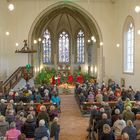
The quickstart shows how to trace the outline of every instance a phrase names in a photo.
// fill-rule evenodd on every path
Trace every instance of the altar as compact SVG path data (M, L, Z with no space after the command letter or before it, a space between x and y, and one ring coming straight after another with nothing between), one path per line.
M70 94L74 94L75 90L75 86L74 85L70 85L66 83L62 84L61 84L58 86L59 94L66 94L66 95Z

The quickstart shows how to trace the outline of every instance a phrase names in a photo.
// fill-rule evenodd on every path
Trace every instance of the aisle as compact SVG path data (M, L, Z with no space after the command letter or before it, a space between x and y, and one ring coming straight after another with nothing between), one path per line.
M60 136L60 140L85 140L87 134L86 130L88 125L88 122L89 118L83 117L81 116L80 111L76 102L74 95L61 95L61 100L62 100L61 104L61 108L62 112L60 118L60 125L61 129Z

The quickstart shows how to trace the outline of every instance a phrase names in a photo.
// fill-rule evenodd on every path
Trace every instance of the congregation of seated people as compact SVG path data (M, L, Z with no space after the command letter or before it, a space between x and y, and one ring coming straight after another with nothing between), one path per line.
M103 83L100 87L97 83L93 84L86 82L82 84L77 84L76 87L75 93L78 97L79 101L78 103L81 105L86 104L90 104L90 115L89 126L87 130L89 132L87 138L89 140L140 140L140 92L138 91L134 91L132 87L133 86L129 86L127 90L125 87L118 87L120 86L114 83L112 84L114 85L105 85L105 83ZM113 106L110 105L110 102L114 102ZM98 107L96 103L100 103Z
M55 140L59 140L59 136L60 126L58 123L58 120L60 112L60 106L61 100L58 94L58 91L56 86L41 85L41 86L37 88L31 87L28 83L24 88L17 91L11 90L8 95L5 96L1 95L0 98L0 137L1 139L14 140L22 140L26 139L35 140L50 140L50 137L54 139Z

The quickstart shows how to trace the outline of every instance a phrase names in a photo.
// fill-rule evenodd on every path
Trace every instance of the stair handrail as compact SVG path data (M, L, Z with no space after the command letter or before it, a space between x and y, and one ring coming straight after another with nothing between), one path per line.
M7 83L19 70L23 68L22 67L18 67L14 72L15 73L12 73L4 82L3 80L3 84Z
M10 75L10 77L3 82L2 85L2 93L4 94L8 94L8 93L10 90L11 89L22 79L20 78L25 78L25 75L29 73L26 72L26 67L22 66L20 67L18 67L14 73ZM33 77L33 67L31 67L30 76L30 78Z

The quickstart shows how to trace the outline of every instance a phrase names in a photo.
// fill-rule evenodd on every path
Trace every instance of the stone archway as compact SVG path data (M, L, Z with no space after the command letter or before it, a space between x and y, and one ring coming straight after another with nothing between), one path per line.
M96 21L91 14L86 11L86 10L82 8L78 5L74 3L70 2L68 3L62 2L58 2L48 7L39 14L33 23L30 30L28 38L30 47L31 46L33 46L33 41L31 41L35 38L38 38L44 29L49 23L50 22L56 17L58 12L61 10L63 12L64 10L62 9L68 10L72 15L75 14L75 16L80 17L79 19L75 19L79 22L80 25L80 18L83 18L85 23L82 23L81 26L85 26L83 27L87 29L85 30L88 31L87 38L87 40L90 36L95 35L97 41L96 44L95 49L96 47L96 55L95 54L91 54L96 56L96 62L95 61L94 66L96 65L97 70L98 68L97 77L98 81L102 81L103 75L102 76L103 71L102 64L103 52L102 47L104 46L100 46L100 42L102 42L102 35L99 27ZM33 60L33 56L31 56L29 61L30 61L32 65L34 64ZM47 24L46 22L47 20ZM53 16L55 17L52 17Z

